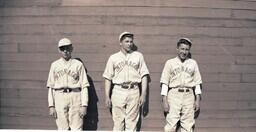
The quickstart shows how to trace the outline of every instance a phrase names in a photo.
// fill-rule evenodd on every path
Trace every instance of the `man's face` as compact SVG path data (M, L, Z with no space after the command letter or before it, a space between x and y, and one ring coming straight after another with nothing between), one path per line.
M72 45L67 45L69 46L65 46L59 47L59 52L61 53L63 58L67 60L71 58L71 54L73 50L73 49Z
M133 38L131 37L126 37L120 42L121 48L124 52L128 53L132 51L133 43Z
M190 51L190 46L185 44L180 44L179 48L178 46L177 49L177 53L179 58L183 61L186 59L187 59L188 55Z

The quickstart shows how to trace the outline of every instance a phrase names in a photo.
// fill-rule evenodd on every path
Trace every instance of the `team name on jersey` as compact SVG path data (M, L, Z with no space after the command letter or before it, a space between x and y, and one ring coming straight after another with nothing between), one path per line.
M118 63L117 63L114 68L116 69L114 70L118 73L120 72L125 68L123 67L128 66L134 68L137 72L139 68L139 67L138 63L130 61L122 61Z
M184 72L190 75L191 77L193 75L194 71L194 70L188 67L180 66L181 67L177 67L172 70L170 74L172 78L173 77L174 77L182 73L183 72Z
M71 76L74 80L78 80L79 78L78 74L75 72L71 70L67 69L62 69L58 71L57 71L54 76L55 79L57 80L65 75Z

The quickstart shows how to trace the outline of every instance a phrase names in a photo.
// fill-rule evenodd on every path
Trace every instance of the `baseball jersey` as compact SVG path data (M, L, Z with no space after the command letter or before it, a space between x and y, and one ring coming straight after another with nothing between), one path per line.
M62 57L51 64L51 66L49 74L47 83L47 87L54 88L52 89L66 88L64 87L72 88L76 88L80 87L81 88L85 88L89 86L89 81L88 83L87 77L83 64L79 61L75 59L70 59L69 61L65 61Z
M123 52L120 51L110 56L106 65L105 72L104 70L103 77L105 78L112 81L114 84L121 84L125 82L135 82L140 83L143 76L149 74L149 72L145 62L144 59L143 55L139 52L138 51L134 51L125 55Z
M89 87L89 83L88 81L86 72L84 67L82 63L79 61L75 59L71 59L68 61L62 58L60 58L52 63L51 66L47 82L47 87L50 88L54 89L67 88L65 87L72 88L80 88L82 89L81 93L82 99L81 97L82 104L87 106L88 102L88 92L87 87ZM53 105L53 103L50 95L49 97L48 95L49 105Z
M161 76L160 82L164 84L165 84L171 88L182 87L193 87L202 83L201 77L198 66L196 61L192 59L188 59L186 60L182 63L180 59L177 57L172 59L171 59L166 62Z

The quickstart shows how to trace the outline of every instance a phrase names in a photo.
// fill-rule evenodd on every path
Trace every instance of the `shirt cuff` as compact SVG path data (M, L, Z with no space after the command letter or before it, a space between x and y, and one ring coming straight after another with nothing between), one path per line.
M50 107L54 107L54 101L53 92L52 88L49 88L48 91L48 105L49 109Z
M202 93L200 84L198 85L196 85L195 88L195 94L198 95Z
M161 95L167 96L168 92L168 88L169 89L167 85L166 84L162 84Z
M112 80L112 76L107 74L103 74L103 78L108 80Z
M88 87L84 88L82 88L81 93L81 100L82 106L88 106Z

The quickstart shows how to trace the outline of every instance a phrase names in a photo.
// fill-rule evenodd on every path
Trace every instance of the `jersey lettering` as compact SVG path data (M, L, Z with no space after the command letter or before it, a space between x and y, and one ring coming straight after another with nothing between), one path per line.
M71 77L75 80L79 80L79 77L77 73L71 70L67 69L62 69L58 71L57 71L54 77L56 80L60 80L58 79L62 77L65 75L67 75Z
M172 76L170 77L174 77L184 72L190 75L191 77L193 74L193 70L191 68L187 67L180 66L182 67L178 67L171 71L170 75Z
M121 72L124 68L126 66L127 66L134 68L137 72L139 68L139 67L137 63L136 62L128 61L122 61L118 63L114 68L117 73Z

